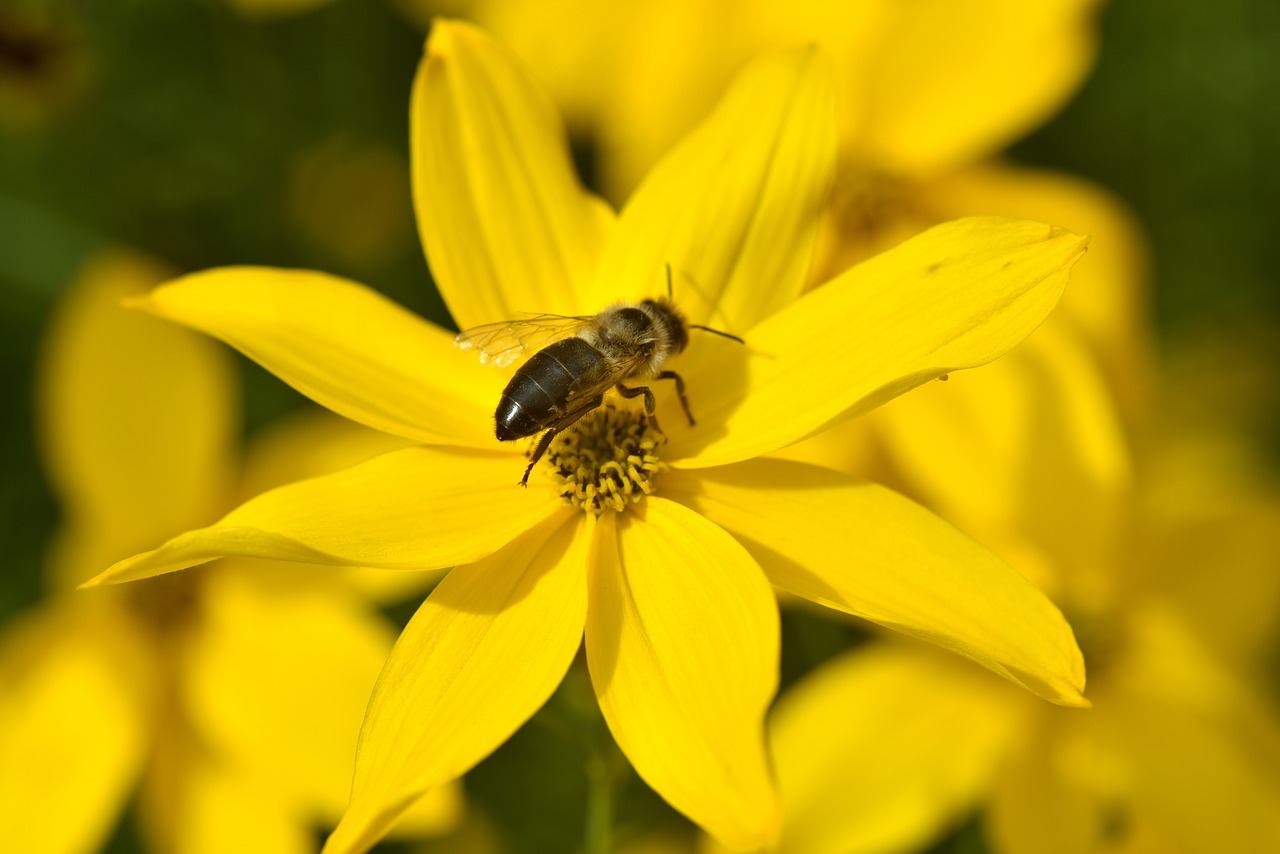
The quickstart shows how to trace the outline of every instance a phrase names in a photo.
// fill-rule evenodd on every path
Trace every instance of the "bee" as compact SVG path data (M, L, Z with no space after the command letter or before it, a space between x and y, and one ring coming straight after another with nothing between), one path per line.
M530 474L557 434L603 404L605 392L614 388L623 398L643 398L645 411L657 429L654 392L646 385L626 386L630 380L672 380L682 408L691 427L695 422L689 407L684 380L675 372L664 368L665 363L688 346L688 329L701 329L745 344L738 336L686 321L671 300L671 268L667 266L668 297L647 299L635 304L615 304L592 316L537 315L474 327L457 334L455 344L463 350L477 349L483 363L504 366L514 363L525 351L539 347L530 359L519 367L503 391L495 413L495 430L498 441L512 441L542 433L519 484L526 486Z

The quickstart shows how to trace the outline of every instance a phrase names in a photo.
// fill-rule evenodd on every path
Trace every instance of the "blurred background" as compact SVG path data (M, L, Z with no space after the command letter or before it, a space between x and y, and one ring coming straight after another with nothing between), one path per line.
M296 266L323 270L364 282L439 324L450 325L419 248L409 195L407 103L424 36L423 10L467 16L461 0L435 6L366 0L303 3L200 0L124 0L112 3L0 0L0 468L0 624L43 596L41 566L61 517L40 456L34 378L44 332L55 306L90 256L111 244L132 247L181 272L228 264ZM1255 454L1259 475L1271 480L1280 462L1280 259L1276 207L1280 200L1280 5L1268 0L1184 1L1119 0L1098 10L1100 50L1096 68L1063 110L1010 148L1014 162L1070 172L1109 188L1133 210L1151 253L1151 314L1166 382L1196 390L1187 418L1215 412ZM467 796L504 829L510 851L569 851L578 843L586 803L582 744L547 737L537 719L467 778ZM859 640L859 629L805 613L784 616L784 686ZM309 403L244 359L235 359L244 392L241 432L247 437ZM683 824L619 762L619 814L679 830ZM553 702L554 716L595 715L589 686L569 680ZM582 133L573 142L586 183L599 186L597 141ZM934 850L983 851L979 834L964 826ZM143 850L126 818L106 848L114 853ZM390 620L404 624L419 599L383 606Z

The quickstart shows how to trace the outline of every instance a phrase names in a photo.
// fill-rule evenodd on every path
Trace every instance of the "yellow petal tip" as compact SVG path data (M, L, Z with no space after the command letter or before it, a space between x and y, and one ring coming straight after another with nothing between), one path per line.
M432 22L430 31L426 43L426 53L429 58L442 58L455 52L458 42L458 35L470 27L465 22L445 17L435 17Z
M1092 702L1079 691L1073 691L1069 694L1063 694L1058 697L1054 698L1053 702L1058 705L1069 708L1088 709L1094 708Z
M1085 252L1091 241L1091 236L1079 234L1064 227L1053 225L1049 225L1049 240L1065 239L1074 242L1076 249L1080 252Z
M1075 708L1088 709L1093 707L1090 700L1084 696L1085 687L1083 674L1078 674L1077 678L1060 681L1056 680L1045 686L1048 690L1036 691L1040 696L1057 705L1068 708Z
M81 583L76 589L80 591L86 590L118 583L116 580L119 576L118 569L121 565L122 561Z

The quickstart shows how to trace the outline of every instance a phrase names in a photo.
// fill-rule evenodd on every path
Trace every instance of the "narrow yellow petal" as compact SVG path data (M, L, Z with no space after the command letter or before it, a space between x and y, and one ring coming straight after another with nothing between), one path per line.
M324 847L327 854L368 851L423 792L460 776L500 745L544 703L562 679L580 646L587 607L587 534L583 515L565 511L488 559L453 571L433 592L406 627L378 678L361 731L351 801L347 813Z
M467 812L461 778L435 787L413 802L388 833L388 840L421 839L425 837L443 836L450 840L463 829L461 825ZM336 826L336 821L329 826Z
M676 808L733 848L752 848L771 843L778 831L778 804L763 743L763 717L777 687L779 633L776 601L758 566L730 535L676 503L650 496L635 515L605 514L598 529L586 636L588 660L600 707L614 736L642 779Z
M307 396L338 413L373 428L415 440L491 446L491 413L506 378L499 372L490 370L452 344L452 336L364 287L325 274L307 271L241 267L217 269L189 275L152 292L137 304L155 314L210 334L237 348Z
M490 554L564 505L550 489L523 489L517 484L523 465L521 456L424 446L391 452L348 470L278 488L249 501L212 526L181 534L153 551L121 561L83 586L130 581L179 570L222 557L249 557L324 565L405 569L436 569L472 562Z
M413 445L410 440L368 428L318 407L313 407L276 420L255 434L247 449L238 493L242 500L288 483L338 471L387 452ZM435 572L411 572L360 567L340 571L341 577L368 597L380 602L397 602L420 597L440 578Z
M58 583L73 587L112 561L182 529L206 523L224 508L216 506L228 487L231 441L238 419L230 361L216 344L188 331L123 308L121 301L145 292L172 274L161 266L137 255L118 250L97 255L82 271L58 310L45 342L39 374L40 430L46 461L65 514L66 530L50 567Z
M1034 543L1071 572L1044 581L1056 599L1066 591L1105 589L1115 583L1113 559L1123 534L1132 480L1124 430L1096 362L1068 324L1059 324L1056 317L1011 354L980 371L961 373L945 383L935 381L891 402L864 419L875 426L882 445L922 502L965 530L979 533L999 551L999 543L985 538L1012 531Z
M698 342L706 350L716 349L706 371L690 371L689 386L697 389L698 423L716 427L675 433L667 452L683 466L710 466L746 459L783 447L848 417L864 412L922 383L957 370L987 364L1020 342L1043 321L1060 297L1072 265L1083 253L1087 239L1041 223L992 217L975 217L938 226L853 268L769 318L747 334L747 348L719 338Z
M236 496L243 501L271 489L300 480L332 473L364 462L382 454L417 444L411 440L380 431L371 429L319 407L307 407L278 418L253 434L246 448Z
M316 849L308 815L268 780L255 775L251 768L207 749L194 734L177 725L163 729L140 798L137 812L147 849L182 854L310 854Z
M273 577L253 562L224 561L206 575L201 584L202 619L188 647L182 672L184 698L203 739L234 761L258 769L284 795L330 826L336 823L348 802L358 731L371 690L395 639L390 624L370 611L351 591L337 584L300 586ZM450 810L442 808L422 830L441 830L457 819L458 801L454 791Z
M861 159L873 161L890 173L930 175L994 152L1049 117L1074 91L1091 67L1096 53L1096 0L1041 0L1032 4L1015 0L969 0L963 4L945 0L925 0L921 2L883 4L892 11L882 20L880 37L860 45L864 55L843 57L861 75L845 82L854 92L849 116L862 120L849 130L851 147Z
M996 556L920 506L886 488L827 469L783 460L759 460L697 473L669 472L663 479L663 492L693 507L737 537L763 567L774 585L785 591L938 644L971 659L1053 702L1083 706L1084 665L1070 628L1056 607L1037 589Z
M1147 252L1137 221L1121 202L1100 187L1073 176L997 162L982 164L947 176L920 188L920 204L942 220L988 211L1056 223L1092 238L1089 253L1072 275L1071 285L1064 294L1058 312L1071 320L1096 353L1123 410L1135 417L1151 404L1154 348L1149 306L1151 300Z
M593 301L599 307L620 299L632 300L665 294L665 265L672 265L674 298L691 321L741 334L800 295L809 269L820 208L836 170L834 100L830 70L816 50L775 54L751 65L742 73L708 120L657 166L625 207L614 238L609 244L594 284Z
M414 197L422 239L434 277L457 323L463 328L508 319L520 312L592 313L602 307L582 305L581 290L591 278L614 217L603 202L584 191L574 171L565 134L553 103L508 51L474 26L459 21L435 20L413 88L411 115Z
M888 641L874 644L828 662L781 697L770 724L771 742L784 804L784 833L778 851L793 854L836 852L855 854L921 849L974 808L985 795L1031 701L1011 686L968 664L929 648Z
M128 800L148 751L152 728L149 661L133 626L99 598L70 605L53 603L7 626L0 643L0 810L5 850L35 854L71 854L99 849Z
M1222 660L1248 671L1269 666L1280 617L1280 542L1280 505L1271 497L1236 488L1224 493L1205 476L1202 460L1189 468L1177 467L1178 488L1191 490L1193 494L1177 500L1165 493L1158 514L1150 514L1150 529L1144 538L1145 583L1177 609L1197 638Z

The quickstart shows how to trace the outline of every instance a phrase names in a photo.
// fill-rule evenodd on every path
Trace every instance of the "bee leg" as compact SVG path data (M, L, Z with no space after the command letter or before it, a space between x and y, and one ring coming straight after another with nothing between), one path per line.
M544 432L531 456L529 463L520 482L521 487L527 487L527 481L534 466L542 457L557 434L574 423L587 413L601 405L603 397L598 396L580 407L567 413L554 423Z
M666 370L658 374L656 379L670 379L674 381L678 397L690 426L694 426L696 422L691 413L686 394L685 384L682 378L674 371Z
M557 428L553 427L544 432L531 456L530 461L526 469L520 482L520 485L527 488L527 482L534 466L540 459L548 448L550 443L559 431Z
M661 433L655 414L656 400L652 391L647 387L640 387L630 388L618 382L615 387L624 398L633 398L643 396L644 400L645 411L655 430Z

